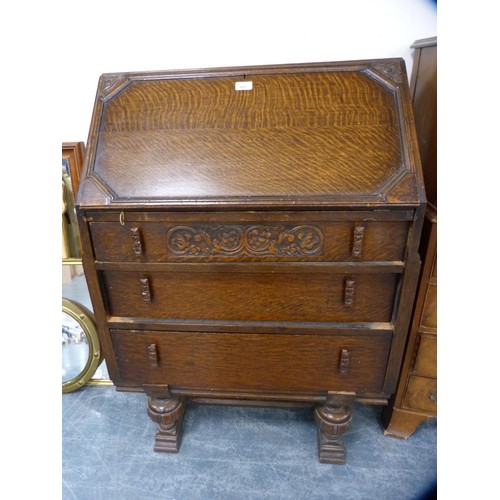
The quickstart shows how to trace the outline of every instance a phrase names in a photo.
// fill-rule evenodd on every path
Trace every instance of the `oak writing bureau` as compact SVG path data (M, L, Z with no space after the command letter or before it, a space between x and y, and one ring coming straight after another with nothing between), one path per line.
M417 251L425 206L425 199L406 72L401 58L350 62L104 74L99 81L77 204L84 251L83 260L102 346L111 379L119 390L146 392L148 414L157 425L156 451L179 451L186 402L215 402L227 404L312 405L317 423L320 462L345 463L341 434L350 427L353 401L386 404L397 383L420 264Z

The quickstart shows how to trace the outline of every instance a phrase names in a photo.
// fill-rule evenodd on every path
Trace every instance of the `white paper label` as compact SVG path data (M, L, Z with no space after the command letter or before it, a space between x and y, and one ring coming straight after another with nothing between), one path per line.
M239 91L246 90L252 90L253 86L253 82L251 81L238 81L240 82L235 82L235 90Z

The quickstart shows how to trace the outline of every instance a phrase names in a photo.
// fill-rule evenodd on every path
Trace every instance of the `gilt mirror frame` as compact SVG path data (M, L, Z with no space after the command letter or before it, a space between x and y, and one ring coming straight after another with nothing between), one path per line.
M62 312L65 313L77 322L82 329L86 337L89 349L87 362L83 368L76 376L69 380L62 383L62 392L65 393L71 392L83 386L92 378L103 359L93 313L92 313L84 306L75 301L66 298L62 298Z

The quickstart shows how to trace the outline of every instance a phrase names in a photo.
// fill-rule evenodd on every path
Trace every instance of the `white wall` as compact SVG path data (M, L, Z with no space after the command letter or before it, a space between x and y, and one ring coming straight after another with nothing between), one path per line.
M65 4L65 18L70 20L61 36L63 67L61 98L72 108L61 123L61 141L86 141L99 75L106 72L133 71L329 61L392 57L404 57L409 74L412 66L412 52L409 47L415 40L436 35L436 4L431 0L288 1L256 0L189 1L145 0L134 2L110 0L89 0L74 7L71 1Z

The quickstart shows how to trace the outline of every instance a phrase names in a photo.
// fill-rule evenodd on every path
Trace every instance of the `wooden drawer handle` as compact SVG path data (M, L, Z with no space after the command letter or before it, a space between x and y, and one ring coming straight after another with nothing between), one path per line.
M348 307L350 307L353 305L354 299L355 285L355 281L353 280L348 279L345 281L344 300L344 305Z
M151 286L148 278L140 278L141 290L141 295L145 303L151 303L152 301Z
M134 227L130 229L131 233L132 243L133 250L135 255L139 256L143 254L143 251L141 237L139 229L140 228Z
M339 371L341 375L345 375L347 374L349 370L350 358L350 353L348 349L342 349L340 353Z
M363 226L355 226L354 229L353 233L353 237L352 256L358 258L361 256L363 242L365 227Z
M429 391L428 398L432 401L437 405L437 391Z
M157 368L158 366L158 356L157 347L155 343L153 343L148 346L148 355L150 363L151 368Z

